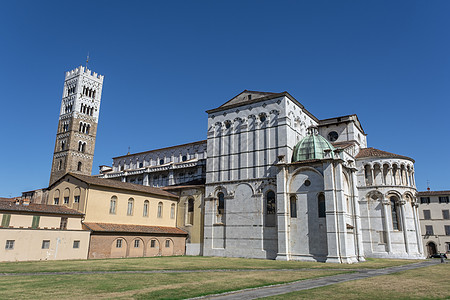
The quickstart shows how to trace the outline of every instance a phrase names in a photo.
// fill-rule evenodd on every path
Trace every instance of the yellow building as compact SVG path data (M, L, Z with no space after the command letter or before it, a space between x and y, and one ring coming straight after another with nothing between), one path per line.
M81 221L84 214L78 211L66 207L31 203L27 199L23 200L12 200L0 199L0 218L2 221L0 229L0 243L5 246L0 248L0 261L52 260L73 259L86 259L88 254L89 241L90 231L83 230Z
M204 185L180 185L178 186L167 186L162 189L176 193L180 197L179 202L177 216L177 226L188 233L186 244L186 255L203 255L204 209L203 205L204 201Z
M85 214L84 224L86 229L90 230L91 234L89 253L88 258L95 258L170 255L185 255L185 241L187 233L177 228L176 220L179 197L166 191L156 188L72 173L68 173L49 186L47 203L77 209Z

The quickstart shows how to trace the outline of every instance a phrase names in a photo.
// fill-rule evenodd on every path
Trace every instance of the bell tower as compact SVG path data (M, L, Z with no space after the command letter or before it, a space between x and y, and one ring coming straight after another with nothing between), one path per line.
M96 136L103 82L104 76L91 71L85 67L81 66L73 70L66 72L59 119L55 145L50 180L50 185L59 178L69 172L91 175Z

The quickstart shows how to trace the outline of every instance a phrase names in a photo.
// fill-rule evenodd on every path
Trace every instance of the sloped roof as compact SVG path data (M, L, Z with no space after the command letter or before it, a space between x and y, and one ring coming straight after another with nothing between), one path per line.
M412 161L413 163L415 162L412 158L388 152L371 147L369 148L362 148L356 156L355 158L358 159L371 157L390 158L395 158L406 159Z
M450 196L450 190L445 190L447 191L426 191L418 192L418 196Z
M71 176L84 182L90 185L94 185L98 186L107 187L125 190L140 192L146 193L168 197L178 199L179 197L173 194L158 188L136 184L118 181L118 180L105 179L92 176L78 174L72 173L68 173L51 185L53 186L60 180L66 176Z
M14 200L0 200L0 211L17 212L24 212L38 214L58 214L78 216L83 216L84 214L74 209L71 209L64 206L42 204L30 203L24 206L22 201L17 206Z
M93 223L87 222L89 223L83 223L86 227L92 231L97 232L106 232L129 233L135 233L158 234L170 234L183 235L187 235L187 232L175 227L150 226L140 225L115 224L105 223Z
M232 106L230 107L237 105L243 105L248 103L252 101L252 100L256 100L267 96L276 95L277 93L270 92L266 92L254 91L245 90L239 94L228 101L219 107L220 108L226 108Z
M352 146L356 145L356 141L354 140L348 140L350 141L333 142L331 143L335 148L344 149L349 147Z
M160 151L171 149L175 148L200 144L206 144L207 142L207 140L200 140L202 141L191 142L189 143L172 146L162 148L146 151L134 153L129 154L115 157L113 157L113 159L117 159L120 158L133 156L142 154L146 153L150 153Z
M286 97L295 103L309 116L316 121L319 122L319 120L311 113L299 102L292 96L286 91L279 93L252 91L245 90L222 105L214 109L208 110L206 111L208 114L228 109L259 102L268 100L280 97ZM248 98L248 95L252 95L251 99Z

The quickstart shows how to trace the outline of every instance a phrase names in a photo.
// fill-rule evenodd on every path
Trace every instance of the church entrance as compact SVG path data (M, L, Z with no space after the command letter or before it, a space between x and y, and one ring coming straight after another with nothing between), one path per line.
M429 257L430 257L435 254L437 254L436 245L434 242L430 242L427 244L428 256Z

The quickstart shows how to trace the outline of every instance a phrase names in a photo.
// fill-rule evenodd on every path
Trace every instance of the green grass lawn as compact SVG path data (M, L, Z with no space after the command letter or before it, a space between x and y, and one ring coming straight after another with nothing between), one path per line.
M307 262L266 260L260 259L230 258L193 256L179 256L175 257L130 258L122 259L82 260L52 261L18 262L8 262L0 263L0 273L54 272L81 271L121 271L128 270L132 271L143 270L186 270L227 269L299 269L303 268L322 269L345 269L366 268L371 269L382 268L417 262L413 260L383 259L369 259L365 262L356 264L338 264Z
M319 288L285 294L278 296L263 298L269 300L281 299L285 300L296 299L380 299L450 299L450 286L448 278L450 271L450 264L446 263L428 267L405 271L387 275L374 277L366 279L347 282Z
M6 276L0 277L0 299L91 299L95 298L120 299L180 299L241 289L295 281L300 280L343 273L346 271L319 270L297 271L263 271L245 271L178 273L136 274L49 275L31 276Z

